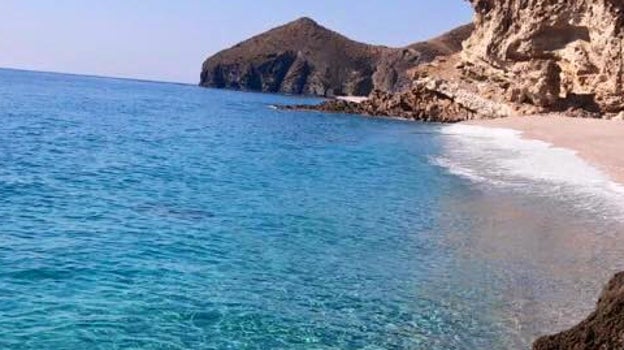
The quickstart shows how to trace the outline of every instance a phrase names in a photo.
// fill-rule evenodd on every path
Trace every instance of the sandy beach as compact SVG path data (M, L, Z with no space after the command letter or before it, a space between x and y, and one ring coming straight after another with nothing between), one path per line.
M571 118L554 115L536 116L517 117L488 120L482 120L465 122L465 124L496 128L504 128L517 130L522 132L525 138L540 140L551 144L557 147L562 147L576 151L579 156L588 162L606 172L614 180L624 184L624 122L604 120Z

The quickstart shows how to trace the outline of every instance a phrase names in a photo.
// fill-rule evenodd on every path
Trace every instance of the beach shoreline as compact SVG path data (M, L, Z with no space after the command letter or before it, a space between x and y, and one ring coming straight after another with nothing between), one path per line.
M542 141L550 144L554 147L565 148L573 151L582 159L605 173L613 180L624 185L624 123L619 121L596 119L584 119L567 117L560 114L514 117L486 120L474 120L460 123L460 124L492 128L517 130L522 133L522 138Z

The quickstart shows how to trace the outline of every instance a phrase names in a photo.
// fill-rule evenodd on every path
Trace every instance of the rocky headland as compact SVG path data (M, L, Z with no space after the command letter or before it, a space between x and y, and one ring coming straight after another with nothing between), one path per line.
M222 88L249 91L310 95L327 97L344 95L367 96L375 89L396 92L410 86L411 78L407 71L421 64L430 62L437 57L459 52L462 48L461 44L471 33L472 25L463 26L430 41L417 43L401 48L392 48L359 43L324 27L309 18L303 18L273 29L240 43L209 58L203 63L200 85L206 87Z
M360 104L329 101L320 106L319 110L355 113L379 116L395 116L418 120L448 122L556 112L564 112L570 116L612 119L624 119L624 95L622 89L622 80L624 76L624 2L616 0L550 0L470 0L475 11L474 29L458 53L437 57L431 62L410 69L411 85L398 93L382 89L373 92L366 103Z

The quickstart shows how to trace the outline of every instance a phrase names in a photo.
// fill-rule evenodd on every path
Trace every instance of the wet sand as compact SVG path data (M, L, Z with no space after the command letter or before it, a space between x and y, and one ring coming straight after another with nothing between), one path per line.
M548 115L546 116L537 116L515 117L490 120L469 121L464 124L488 127L514 129L522 132L525 138L540 140L551 144L557 147L561 147L573 150L583 159L606 172L614 180L624 184L624 122L604 120L571 118L558 115Z

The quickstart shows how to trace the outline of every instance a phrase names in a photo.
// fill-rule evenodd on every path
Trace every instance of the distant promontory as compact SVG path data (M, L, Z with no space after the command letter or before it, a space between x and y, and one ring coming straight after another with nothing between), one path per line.
M421 64L431 62L437 57L453 54L461 50L461 43L472 33L473 25L463 26L432 40L417 43L401 48L393 48L371 45L357 42L324 27L309 18L304 17L266 32L240 43L209 58L203 63L200 85L206 87L221 88L237 90L322 96L326 97L344 95L367 96L374 90L393 92L409 87L411 80L407 71Z

